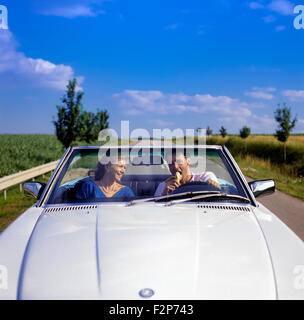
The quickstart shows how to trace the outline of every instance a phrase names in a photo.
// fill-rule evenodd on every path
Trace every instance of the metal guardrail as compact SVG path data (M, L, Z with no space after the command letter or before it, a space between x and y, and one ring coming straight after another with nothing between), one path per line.
M22 183L29 180L33 179L36 177L44 174L54 170L59 162L59 160L57 160L52 162L32 168L21 172L0 178L0 192L4 190L4 198L6 201L6 190L11 187L19 184L20 186L20 190L22 193Z

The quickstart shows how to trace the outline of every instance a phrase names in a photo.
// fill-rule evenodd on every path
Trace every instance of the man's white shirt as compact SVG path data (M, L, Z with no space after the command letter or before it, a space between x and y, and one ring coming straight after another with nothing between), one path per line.
M218 182L217 178L213 172L208 171L200 174L192 174L192 177L190 181L188 182L197 182L195 181L203 182L207 182L208 180L212 180L218 183ZM157 197L162 196L162 194L164 190L166 187L166 182L164 181L159 184L155 192L154 196Z

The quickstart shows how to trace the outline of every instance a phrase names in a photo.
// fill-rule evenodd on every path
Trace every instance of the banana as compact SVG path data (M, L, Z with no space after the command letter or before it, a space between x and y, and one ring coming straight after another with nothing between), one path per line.
M182 178L181 174L178 172L177 171L175 177L177 182L180 183L180 182Z
M175 179L179 184L182 178L181 174L178 172L176 172L175 176L171 176L164 181L167 183L172 180Z

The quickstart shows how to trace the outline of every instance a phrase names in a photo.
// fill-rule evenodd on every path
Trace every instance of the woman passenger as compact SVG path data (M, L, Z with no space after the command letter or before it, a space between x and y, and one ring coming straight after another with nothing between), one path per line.
M94 172L94 177L92 178L88 177L75 185L76 199L83 199L106 198L116 198L120 197L127 198L133 197L135 196L131 188L120 183L121 179L125 172L126 166L126 161L121 158L115 163L103 164L99 162L95 171Z

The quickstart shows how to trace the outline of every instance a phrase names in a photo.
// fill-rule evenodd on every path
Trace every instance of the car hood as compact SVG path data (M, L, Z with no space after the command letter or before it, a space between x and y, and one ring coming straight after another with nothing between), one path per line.
M20 272L17 298L24 299L140 299L139 291L148 287L147 292L155 293L151 299L275 299L276 295L274 276L270 257L264 237L256 218L249 205L233 206L202 206L195 204L184 204L167 207L162 203L146 203L127 207L123 204L108 204L100 206L77 206L46 208L38 219L27 246Z

